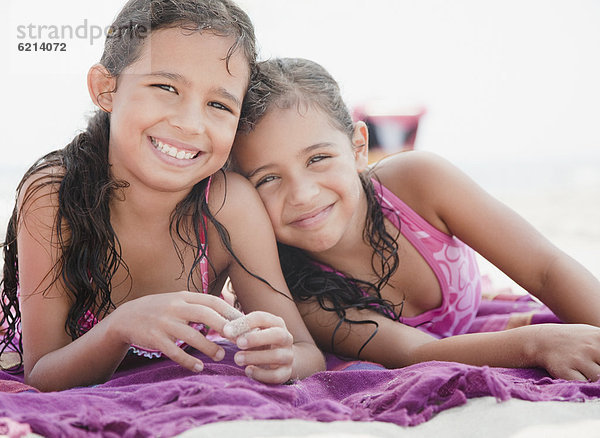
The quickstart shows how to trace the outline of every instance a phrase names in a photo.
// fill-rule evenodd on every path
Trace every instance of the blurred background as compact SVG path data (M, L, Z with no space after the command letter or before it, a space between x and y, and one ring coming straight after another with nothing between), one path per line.
M255 23L261 58L278 56L307 57L324 65L340 83L346 101L357 113L387 115L378 132L384 153L401 147L406 136L417 149L432 151L452 161L486 189L523 215L559 246L600 276L600 58L600 3L596 0L368 0L237 0ZM0 33L2 97L3 107L0 121L4 138L0 150L0 236L4 233L6 219L12 209L16 184L27 167L38 157L67 143L84 125L92 107L86 88L86 70L100 58L105 31L125 0L88 1L84 0L8 0ZM18 51L19 43L66 42L66 52ZM61 37L55 32L68 32L69 27L76 35Z

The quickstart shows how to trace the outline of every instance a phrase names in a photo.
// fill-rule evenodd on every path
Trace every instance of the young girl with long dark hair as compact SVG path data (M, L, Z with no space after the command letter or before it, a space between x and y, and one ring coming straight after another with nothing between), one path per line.
M230 151L247 87L255 66L255 42L252 24L245 13L229 0L131 0L125 5L110 28L101 62L90 69L87 80L90 96L99 109L85 130L63 149L48 154L31 167L18 187L18 201L9 223L4 246L4 272L2 284L2 351L16 350L21 356L26 383L46 391L98 383L109 379L127 353L150 357L166 356L195 372L202 372L203 362L182 348L186 343L215 360L223 359L224 349L204 336L207 326L226 336L231 330L227 322L240 314L218 296L227 277L234 283L241 307L246 313L244 327L255 330L235 359L252 378L277 384L324 368L323 357L308 332L288 292L277 259L276 245L269 219L255 191L241 176L222 172Z

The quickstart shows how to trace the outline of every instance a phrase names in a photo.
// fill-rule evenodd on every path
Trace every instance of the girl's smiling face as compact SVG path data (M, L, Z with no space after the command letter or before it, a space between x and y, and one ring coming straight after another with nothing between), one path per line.
M186 31L179 28L169 28L154 31L142 46L140 56L115 79L98 73L99 65L92 68L89 81L92 97L105 110L111 113L109 160L114 177L128 181L131 185L140 184L158 191L188 191L193 185L219 170L227 160L236 131L242 102L248 84L249 64L243 54L237 51L226 61L227 54L234 42L233 38L221 37L207 31L201 33Z
M295 105L288 109L280 109L275 106L260 120L254 130L247 134L237 134L233 151L233 158L240 172L250 180L257 189L270 217L278 241L291 246L299 247L311 253L320 253L336 247L344 237L354 236L357 229L360 235L364 227L366 203L358 173L366 168L366 127L358 126L352 139L331 124L324 113L310 106L300 111Z

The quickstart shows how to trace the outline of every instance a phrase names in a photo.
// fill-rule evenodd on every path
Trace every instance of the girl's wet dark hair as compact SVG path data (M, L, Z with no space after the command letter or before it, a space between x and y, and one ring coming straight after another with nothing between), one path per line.
M254 71L256 59L256 43L253 25L246 13L230 0L130 0L125 5L109 28L102 57L100 63L105 66L112 76L118 76L122 70L135 61L139 57L143 43L150 33L161 29L178 27L192 32L199 31L209 31L220 36L234 37L235 42L230 49L228 59L237 50L241 50L250 65L250 72Z
M386 230L383 212L372 181L372 173L367 171L359 175L368 203L367 219L362 238L374 248L371 263L373 270L379 277L376 284L329 270L325 270L300 249L279 243L280 261L287 284L295 300L316 302L323 309L337 314L339 322L331 337L330 351L335 352L335 336L342 323L361 324L371 324L375 326L374 332L358 351L357 358L377 331L378 324L371 320L352 320L346 317L347 309L371 309L387 317L398 320L401 312L395 312L394 304L382 298L381 291L397 269L399 264L397 240L399 233L393 236ZM251 132L258 122L271 110L296 108L299 112L311 108L317 109L326 115L333 126L346 134L351 141L355 126L347 106L343 100L338 84L322 66L309 60L297 58L278 58L259 63L257 73L244 102L239 128L240 135ZM235 155L232 164L236 168Z
M64 148L50 153L40 159L26 172L17 189L18 195L26 184L30 184L22 196L21 209L42 196L57 196L58 206L54 225L55 243L60 255L53 270L51 284L60 281L71 296L73 303L66 320L65 329L73 340L84 333L78 322L91 308L100 320L116 307L111 298L112 280L119 267L128 269L121 256L121 247L110 222L109 202L128 186L127 182L114 180L111 175L108 153L110 122L110 114L98 110L89 120L87 128ZM210 32L234 40L226 60L236 51L240 51L248 61L250 77L254 74L256 62L256 46L253 26L248 16L230 0L130 0L123 8L111 26L107 36L101 62L112 76L116 77L140 56L144 41L156 30L178 27L187 32ZM193 249L194 262L187 276L189 290L202 290L202 285L197 285L193 275L202 257L207 256L200 237L206 235L208 222L213 224L230 254L239 262L233 253L227 231L214 217L207 207L206 192L208 182L207 178L194 186L186 198L179 203L171 216L171 238L183 265L183 253L176 243L176 237ZM0 305L2 312L0 323L3 331L0 353L14 349L19 353L22 365L22 343L19 334L21 316L17 291L19 267L17 245L17 236L20 219L23 213L15 206L7 228L3 249L4 263Z

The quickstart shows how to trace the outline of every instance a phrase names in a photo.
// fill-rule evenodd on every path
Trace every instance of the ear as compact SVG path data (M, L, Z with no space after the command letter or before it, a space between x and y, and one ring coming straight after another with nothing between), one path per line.
M105 112L111 113L113 108L113 93L116 89L116 77L112 76L102 64L96 64L90 68L87 78L88 91L93 102L97 106Z
M368 129L366 124L362 121L356 122L352 138L352 142L356 165L357 170L360 172L364 171L368 165Z

